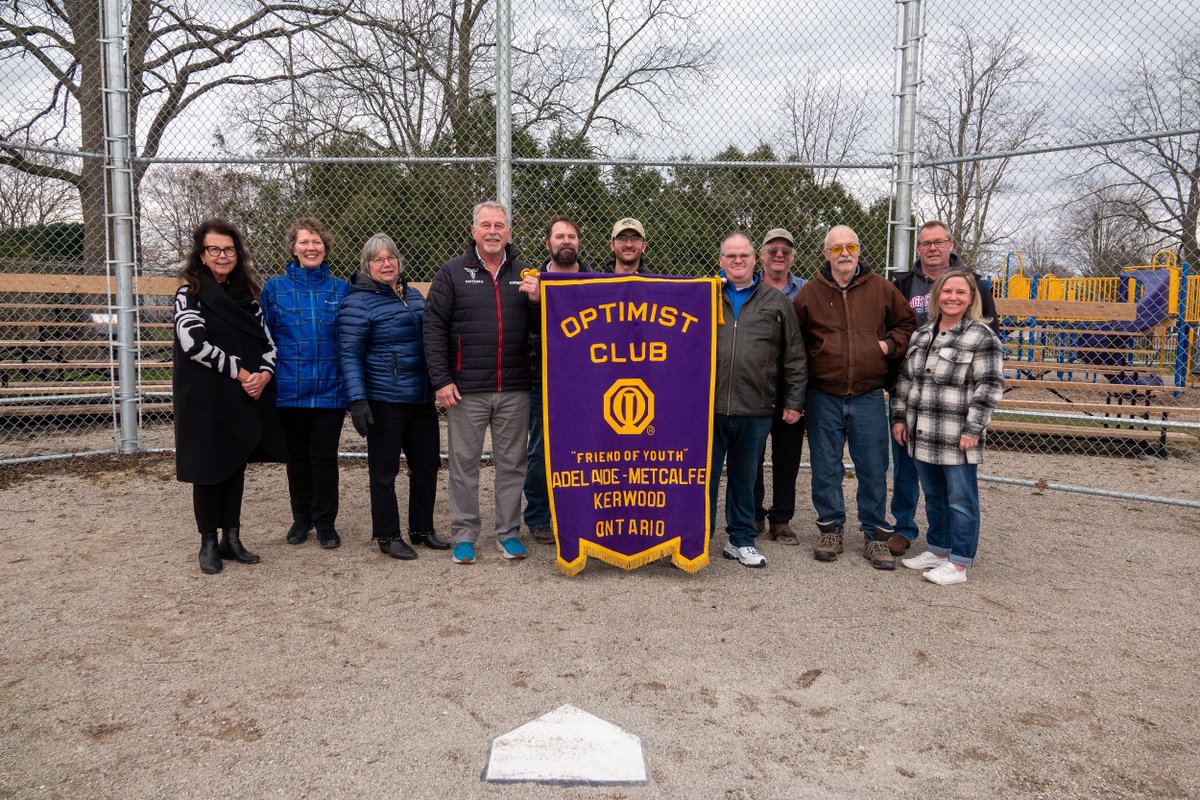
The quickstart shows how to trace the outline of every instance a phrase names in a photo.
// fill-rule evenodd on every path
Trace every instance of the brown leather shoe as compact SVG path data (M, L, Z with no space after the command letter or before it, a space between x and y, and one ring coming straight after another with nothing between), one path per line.
M817 525L821 533L820 541L814 550L814 558L819 561L828 562L835 561L838 554L843 553L843 526L833 522L822 522L818 521Z
M887 547L892 555L898 557L903 556L910 548L912 542L901 534L897 533L893 533L887 540Z
M552 526L537 526L529 529L531 538L537 543L548 545L555 543L555 536Z

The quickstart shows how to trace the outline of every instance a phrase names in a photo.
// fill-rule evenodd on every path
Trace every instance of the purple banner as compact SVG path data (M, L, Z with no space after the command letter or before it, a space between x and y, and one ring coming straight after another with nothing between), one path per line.
M630 570L670 554L676 566L694 572L708 563L708 470L711 445L718 283L710 278L696 279L601 275L559 275L542 273L542 339L543 415L547 474L560 569L568 575L581 571L589 555Z

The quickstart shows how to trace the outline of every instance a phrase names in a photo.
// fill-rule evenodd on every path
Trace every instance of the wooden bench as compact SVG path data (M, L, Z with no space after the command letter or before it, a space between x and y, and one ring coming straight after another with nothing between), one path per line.
M1120 427L1106 427L1098 425L1076 425L1036 422L1021 420L993 420L988 427L988 431L999 432L1080 438L1124 439L1185 445L1196 444L1200 439L1193 434L1162 429L1154 430ZM1131 420L1125 420L1130 424L1136 424Z

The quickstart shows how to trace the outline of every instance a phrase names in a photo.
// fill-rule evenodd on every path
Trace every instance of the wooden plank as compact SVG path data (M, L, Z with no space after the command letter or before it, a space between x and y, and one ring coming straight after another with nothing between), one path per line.
M1178 415L1182 417L1200 417L1200 408L1179 406L1120 404L1115 403L1051 401L1020 399L1006 396L999 402L1002 408L1056 411L1072 411L1084 413L1110 414L1123 419L1146 413L1154 415Z
M33 397L46 395L99 393L115 395L117 388L115 382L106 381L49 381L45 382L25 381L11 383L6 387L0 387L0 397ZM169 392L173 389L170 382L161 383L147 383L139 384L138 391L143 394Z
M0 292L66 294L70 293L107 295L116 293L115 278L111 283L107 275L0 273ZM164 296L174 294L180 284L176 277L141 276L136 282L137 295Z
M117 322L87 320L73 321L40 321L36 320L12 321L0 321L0 328L15 327L61 327L82 326L112 328L116 328ZM136 323L135 328L173 328L173 322L150 322L140 321Z
M1110 438L1158 441L1165 435L1166 441L1179 444L1193 444L1199 441L1193 434L1169 431L1134 429L1115 427L1101 427L1090 425L1075 425L1029 422L1018 420L993 420L988 427L989 431L999 432L1050 435L1081 438Z
M114 412L113 404L106 402L99 402L92 404L66 404L62 405L50 404L27 405L6 407L0 407L0 415L7 417L26 416L70 416L93 415L111 416ZM171 411L173 407L171 403L163 402L159 403L141 403L140 407L143 413L162 411Z
M1029 370L1037 372L1066 372L1089 373L1113 375L1123 372L1127 374L1157 375L1169 380L1173 375L1173 371L1166 371L1162 367L1138 366L1089 365L1081 362L1069 363L1053 361L1020 361L1013 359L1006 359L1003 366L1007 370L1022 371Z
M1084 390L1096 393L1109 393L1114 394L1126 392L1133 390L1159 392L1177 388L1170 385L1158 386L1143 386L1100 382L1033 379L1005 376L1005 389L1023 388L1028 387Z
M60 347L64 348L71 347L100 347L107 348L110 344L109 338L106 336L102 338L98 337L93 340L81 340L77 339L67 340L21 340L0 338L0 349L20 347ZM142 340L139 345L146 348L169 347L173 345L172 340ZM114 335L112 343L115 345L116 340Z
M117 368L116 361L80 360L55 361L42 359L23 362L15 359L0 360L0 370L18 371L25 369L53 369L70 370L75 369L106 370L111 367L114 372ZM143 369L173 368L173 362L163 361L148 361L144 360L135 362L135 366L139 366Z
M1136 303L1126 302L1105 302L1010 298L995 298L996 311L1004 316L1096 321L1113 320L1131 321L1136 319L1137 313Z
M1086 334L1110 336L1123 336L1128 337L1146 335L1147 331L1118 331L1101 329L1070 328L1046 326L1025 326L1001 325L1002 329L1007 333L1020 332L1066 336ZM1005 344L1009 343L1012 339L1006 339Z

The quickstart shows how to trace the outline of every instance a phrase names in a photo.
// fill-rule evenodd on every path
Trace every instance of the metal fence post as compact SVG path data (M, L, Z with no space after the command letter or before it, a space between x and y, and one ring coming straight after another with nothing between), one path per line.
M899 94L899 113L894 188L895 202L893 207L892 232L892 257L888 272L904 271L909 268L912 245L912 205L917 117L917 95L920 78L920 50L922 35L922 0L896 0L902 8L901 64Z
M136 363L136 305L134 301L134 231L128 87L125 65L125 34L120 0L97 0L101 3L103 68L102 96L105 113L105 169L107 189L108 215L106 222L108 246L107 251L108 269L116 278L117 343L120 423L118 449L121 453L136 453L140 443Z
M512 109L511 105L512 15L511 0L497 0L497 78L495 102L496 106L496 198L512 211Z

